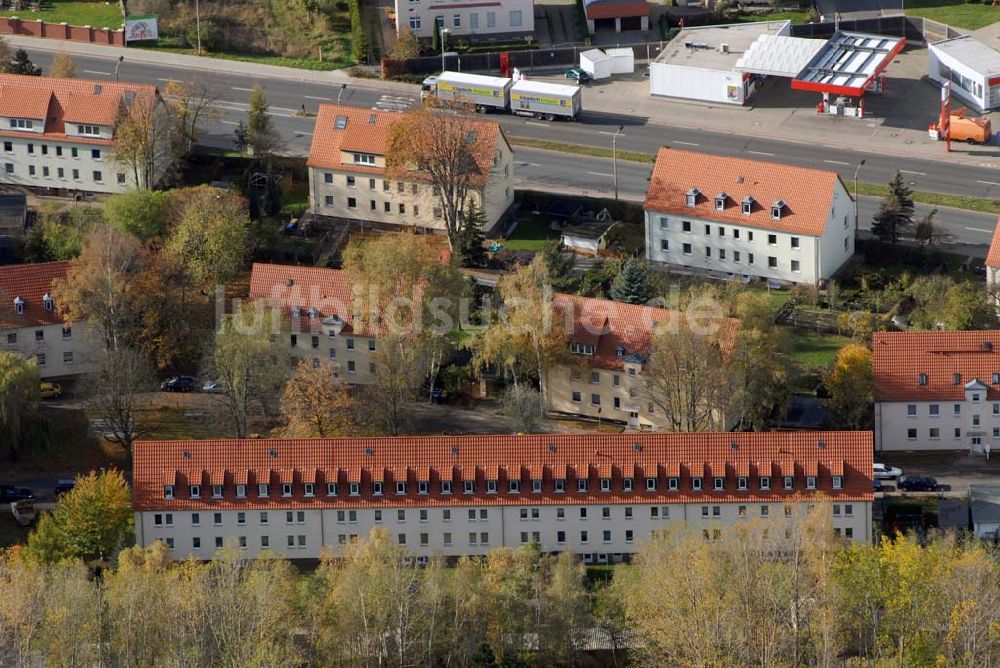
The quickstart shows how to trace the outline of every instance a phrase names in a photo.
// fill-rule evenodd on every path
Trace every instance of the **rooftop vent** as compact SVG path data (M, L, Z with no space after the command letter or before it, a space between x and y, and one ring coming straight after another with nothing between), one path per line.
M992 342L988 341L984 341L981 345L982 350L987 351L991 351L993 350L993 346Z
M181 454L182 458L186 459L190 459L191 457L191 452L187 450L183 450Z
M744 178L741 174L740 176L737 176L736 181L737 184L741 184L744 183Z
M286 282L286 284L289 288L290 287L294 285L294 279L292 278L288 278Z
M556 452L556 445L553 443L549 443L548 446L548 450L551 454Z
M94 83L93 91L94 95L100 95L102 92L102 88L101 84Z
M348 120L347 116L339 115L335 121L335 129L341 130L345 129L347 124Z
M269 457L273 458L277 458L278 457L278 453L277 449L269 449L268 453Z
M374 449L370 447L366 447L365 450L365 455L370 457L374 455Z
M451 454L456 457L459 453L459 448L456 444L451 447Z
M371 113L369 116L368 121L369 124L374 125L376 122L377 118L375 113Z
M739 449L739 444L736 442L732 442L730 446L732 450L736 451L737 450Z
M643 448L642 443L638 442L637 441L634 445L634 450L637 452L642 452Z
M826 445L824 440L819 440L817 445L819 449L825 449Z

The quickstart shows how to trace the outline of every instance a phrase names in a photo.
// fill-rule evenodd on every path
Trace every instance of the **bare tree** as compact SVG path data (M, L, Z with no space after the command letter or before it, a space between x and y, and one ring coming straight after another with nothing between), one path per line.
M88 376L86 403L90 412L101 420L105 435L122 446L127 456L126 467L130 466L133 443L141 436L142 428L137 419L142 394L155 389L155 381L151 365L145 355L139 350L129 347L120 347L106 350L99 354L96 370Z
M175 153L173 144L175 140L174 124L169 117L171 112L157 92L150 100L143 94L136 93L122 104L115 124L111 160L131 170L136 188L150 190L173 161Z
M200 122L214 118L218 115L213 108L214 103L218 100L218 96L206 80L198 77L185 81L169 80L163 92L167 102L172 109L177 129L177 146L180 154L188 154L198 141Z

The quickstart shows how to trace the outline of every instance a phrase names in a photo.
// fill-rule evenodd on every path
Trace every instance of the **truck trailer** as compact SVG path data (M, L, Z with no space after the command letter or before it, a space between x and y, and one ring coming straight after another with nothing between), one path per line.
M444 101L473 104L479 112L504 112L553 120L560 119L575 120L582 108L580 86L554 84L522 79L514 83L509 78L450 72L444 71L441 75L429 77L424 80L421 91L421 99L435 97Z

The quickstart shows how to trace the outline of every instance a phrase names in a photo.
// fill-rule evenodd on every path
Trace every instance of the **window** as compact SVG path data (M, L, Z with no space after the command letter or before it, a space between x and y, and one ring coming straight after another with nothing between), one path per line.
M125 185L126 181L126 174L120 172L116 174L117 182L120 185Z
M600 478L600 488L602 492L607 492L611 490L611 478Z
M692 481L692 489L695 491L701 491L703 487L703 482L701 477L693 477L691 483Z
M794 489L794 476L783 476L783 485L785 490L790 490Z
M241 526L246 525L246 513L241 511L237 513L237 525Z
M566 489L565 490L566 480L562 478L554 479L554 491L557 493L565 493Z
M711 235L711 227L710 225L706 225L704 227L706 237Z
M201 498L201 485L195 484L189 486L189 492L190 498Z
M372 489L373 495L379 496L383 494L383 482L373 481L372 485Z
M960 385L961 383L961 374L959 373L954 373L953 376L953 384L956 385Z
M7 336L7 343L10 344L16 344L17 342L17 333L15 332L13 333L8 333Z
M953 407L953 415L957 417L961 415L961 404L954 404Z
M510 18L509 23L510 27L522 27L522 10L511 10L509 16Z
M796 272L796 273L800 272L800 261L796 260L791 260L790 265L791 267L791 271Z
M515 479L508 480L508 489L509 493L514 494L518 494L520 491L520 481Z
M917 406L914 404L908 404L907 407L907 417L917 417Z
M578 492L584 493L588 491L588 479L577 479L577 484Z
M591 405L594 406L600 406L601 402L601 399L599 394L593 393L591 396Z
M843 477L836 475L832 477L832 485L833 489L843 489Z
M269 485L266 483L258 484L258 497L267 497L269 492Z
M668 491L677 491L679 488L679 479L676 477L669 477L667 480L667 487Z
M398 509L397 512L397 521L403 523L407 522L406 521L406 517L405 512L407 512L403 509Z
M282 483L282 497L290 497L292 494L292 485L289 483Z
M259 523L264 526L268 525L269 521L268 511L260 511L259 516Z
M214 512L213 515L213 526L221 526L223 523L222 516L222 512Z
M645 480L645 485L646 491L655 491L657 486L657 479L654 477L647 477Z
M14 165L11 163L5 163L5 172L8 174L13 174L14 172Z
M475 490L475 481L469 480L465 480L463 483L463 494L473 494Z
M486 480L486 490L488 494L496 494L498 490L498 481L494 479Z
M808 490L812 490L816 489L816 476L806 476L806 487Z
M64 364L72 364L74 361L74 353L71 351L64 351L63 356L63 360Z
M406 495L406 481L397 481L395 485L395 490L397 495Z
M630 492L633 490L633 486L634 482L633 478L623 478L622 485L623 491Z
M75 181L80 179L80 175L79 170L74 168L72 171L72 177Z
M767 240L768 245L772 245L773 246L777 245L777 238L776 234L768 234L768 242Z
M46 366L46 353L37 353L36 356L36 366Z
M771 478L768 476L762 476L759 482L759 486L761 490L769 490L771 487Z
M706 257L711 258L712 256L712 248L710 247L706 247L705 249L705 253Z
M929 438L935 440L940 438L940 428L929 428Z
M421 18L418 14L417 16L411 16L409 22L411 30L415 31L419 31L421 28Z
M701 507L701 517L706 518L710 517L709 516L709 506L705 505ZM655 511L659 509L655 508L651 508L651 511Z
M683 243L682 246L682 253L686 255L691 255L692 253L692 245L689 243Z
M957 427L954 430L954 438L956 439L960 439L961 437L961 428Z
M930 404L929 407L929 415L932 417L939 417L940 413L940 408L939 404Z
M777 258L774 256L769 256L768 259L768 267L771 268L776 268L777 266Z
M352 209L356 209L357 207L357 203L356 198L352 197L348 197L348 208Z
M738 477L737 482L737 489L743 491L748 489L748 478L744 477Z
M102 172L98 170L94 170L92 174L94 183L95 182L99 183L103 181Z
M587 543L589 540L588 532L585 530L580 532L580 542L583 543Z
M244 498L246 495L246 484L236 484L236 494L237 498Z
M725 486L725 482L723 477L714 477L713 482L713 490L717 491L724 490Z
M7 152L12 152L13 150L12 142L8 141L4 141L4 151Z
M461 27L461 15L459 14L454 14L453 17L453 27Z

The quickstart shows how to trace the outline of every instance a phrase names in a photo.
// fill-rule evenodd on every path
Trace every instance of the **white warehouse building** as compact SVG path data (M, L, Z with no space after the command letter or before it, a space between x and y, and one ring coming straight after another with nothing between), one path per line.
M930 79L940 84L950 80L952 93L979 112L986 112L1000 108L1000 52L968 35L929 44L928 48L929 64L928 72Z

